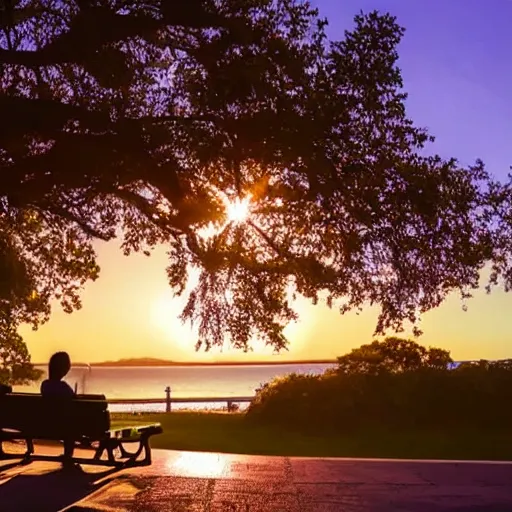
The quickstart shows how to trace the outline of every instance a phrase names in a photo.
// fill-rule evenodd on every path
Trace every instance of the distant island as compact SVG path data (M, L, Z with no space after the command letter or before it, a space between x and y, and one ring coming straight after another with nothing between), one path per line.
M72 365L75 367L79 366L102 367L127 367L176 366L239 366L272 365L290 365L313 364L332 364L337 362L329 359L315 360L279 361L258 361L242 362L238 361L196 362L184 362L153 358L129 358L127 359L120 359L116 361L106 361L87 364L83 363L77 363Z

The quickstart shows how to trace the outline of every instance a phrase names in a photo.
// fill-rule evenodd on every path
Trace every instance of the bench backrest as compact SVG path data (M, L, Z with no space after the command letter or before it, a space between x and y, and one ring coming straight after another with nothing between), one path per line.
M83 436L98 439L105 437L106 433L110 428L110 418L108 410L108 404L104 396L96 395L78 396L72 399L64 398L44 397L38 394L22 393L9 393L0 396L0 428L20 431L28 437L60 440L66 437L71 437L77 439Z

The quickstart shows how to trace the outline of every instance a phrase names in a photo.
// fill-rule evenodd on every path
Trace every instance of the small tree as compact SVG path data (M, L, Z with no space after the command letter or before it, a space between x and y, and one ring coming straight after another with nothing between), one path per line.
M26 344L21 336L11 326L10 333L8 329L2 329L2 336L0 339L0 384L13 385L23 385L39 379L42 375L42 371L34 368Z
M448 351L437 348L426 348L411 340L395 337L389 337L382 341L374 341L370 344L363 345L347 354L338 358L338 372L345 374L365 374L398 373L423 369L436 369L440 370L447 369L449 364L453 362Z

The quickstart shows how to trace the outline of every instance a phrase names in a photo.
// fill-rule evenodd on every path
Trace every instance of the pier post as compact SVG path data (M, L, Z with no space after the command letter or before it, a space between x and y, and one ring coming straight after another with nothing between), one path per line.
M166 397L166 411L167 413L171 412L171 387L169 386L168 385L165 389Z

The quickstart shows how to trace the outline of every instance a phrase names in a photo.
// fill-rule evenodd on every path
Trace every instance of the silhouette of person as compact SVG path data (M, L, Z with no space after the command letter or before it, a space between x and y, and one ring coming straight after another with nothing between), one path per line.
M71 398L75 397L75 393L68 383L62 380L67 374L71 367L71 362L68 353L64 352L57 352L51 356L48 369L48 379L44 380L41 385L41 393L44 397L67 398ZM74 449L74 440L64 439L64 465L73 465L72 460Z
M71 367L71 362L68 353L64 352L57 352L51 356L48 369L48 379L44 380L41 385L41 395L49 397L68 397L73 398L75 394L72 388L66 382L62 380L67 374Z

